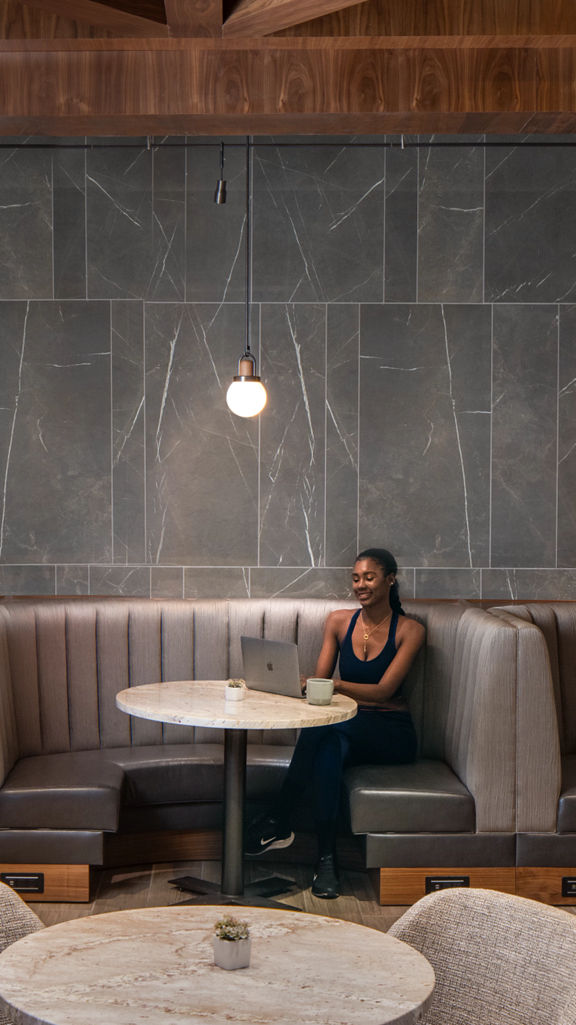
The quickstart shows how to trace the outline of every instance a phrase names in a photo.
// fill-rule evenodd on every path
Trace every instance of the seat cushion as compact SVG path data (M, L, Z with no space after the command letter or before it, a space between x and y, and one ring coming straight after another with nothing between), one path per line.
M103 754L109 761L122 769L126 776L125 796L124 800L126 807L134 807L199 803L222 802L224 786L224 747L217 743L197 743L199 744L150 745L107 749ZM285 745L248 744L247 757L247 794L249 798L258 799L268 797L278 789L290 760L292 749Z
M475 809L473 797L445 762L424 759L412 764L402 765L372 765L351 767L346 771L344 787L348 797L351 829L354 834L375 833L420 833L473 832L475 828Z
M5 828L101 830L117 831L125 772L119 767L106 759L101 751L89 752L72 752L34 756L20 759L9 774L0 791L0 824Z

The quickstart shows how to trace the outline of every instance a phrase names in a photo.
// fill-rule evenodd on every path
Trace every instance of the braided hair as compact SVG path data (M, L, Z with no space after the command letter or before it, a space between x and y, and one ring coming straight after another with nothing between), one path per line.
M377 563L382 569L387 576L392 572L395 576L398 571L397 563L393 555L387 550L383 548L370 548L361 552L357 555L356 562L363 559L371 559ZM405 615L400 600L397 580L396 579L390 589L389 596L390 605L393 611L401 615Z

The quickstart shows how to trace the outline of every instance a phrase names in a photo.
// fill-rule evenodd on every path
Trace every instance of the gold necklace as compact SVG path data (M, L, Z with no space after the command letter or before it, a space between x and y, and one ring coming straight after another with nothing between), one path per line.
M368 631L366 627L363 612L362 613L362 622L364 625L364 629L363 638L364 642L363 649L363 656L365 661L367 658L367 642L372 633L374 632L382 626L391 618L392 610L384 619L369 630Z

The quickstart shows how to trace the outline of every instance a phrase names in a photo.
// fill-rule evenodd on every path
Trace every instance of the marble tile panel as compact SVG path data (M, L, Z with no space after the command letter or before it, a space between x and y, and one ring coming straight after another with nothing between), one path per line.
M150 304L146 311L146 446L147 468L147 562L160 565L249 565L257 562L258 500L258 423L232 415L225 404L225 394L244 346L243 304L210 305ZM252 346L257 354L257 338Z
M182 567L172 567L154 566L150 568L150 594L151 598L173 598L180 599L184 597L183 585L184 577L184 572Z
M359 308L357 304L338 304L327 308L327 367L326 372L327 388L326 411L326 561L328 565L350 565L357 552L358 470L358 379L359 357Z
M532 148L522 145L505 149L487 150L486 163L486 299L495 302L537 302L572 301L576 298L576 250L574 244L574 199L576 187L576 168L573 149L556 147Z
M89 569L90 575L90 594L94 596L105 596L150 597L150 568L143 566L113 566L91 565Z
M256 148L254 156L254 298L268 301L381 301L383 297L383 240L384 154L382 149L353 149L336 144L328 147Z
M118 148L106 147L101 149L89 150L87 154L87 256L88 296L93 299L116 298L134 299L146 297L153 278L154 262L152 244L153 203L152 198L153 157L151 148Z
M399 566L399 570L396 576L401 603L404 599L413 599L416 597L415 584L415 569L413 568Z
M176 301L185 299L186 253L186 150L180 146L166 148L156 147L152 149L152 233L151 246L152 264L150 281L146 289L146 296L153 300Z
M55 595L55 567L46 565L0 565L0 594L7 597L14 595Z
M214 568L210 567L184 567L184 598L245 598L250 597L250 575L252 571L248 568L240 567Z
M556 564L556 527L558 326L556 306L506 305L494 306L493 345L492 539L491 566L526 567L552 566Z
M263 567L250 570L250 598L282 597L291 598L313 597L317 598L351 600L353 596L351 590L351 568L313 568L303 569L288 567Z
M56 149L52 153L53 169L53 241L54 263L54 299L85 299L87 294L86 245L86 154L84 150Z
M318 304L276 305L262 306L262 372L268 391L268 404L261 415L260 498L260 565L321 566L325 560L325 427L326 307Z
M483 301L484 151L482 146L477 147L431 148L420 150L419 169L418 280L418 297L420 301L473 302Z
M387 302L406 302L415 301L417 297L418 223L418 171L419 151L415 149L394 149L386 150L385 246L384 267L384 295Z
M363 305L361 311L359 537L368 539L362 546L377 545L390 548L403 565L472 567L484 564L488 551L490 400L490 310L479 305L398 304L389 306Z
M0 302L0 363L2 367L0 378L0 482L1 486L0 547L0 559L4 558L4 550L7 526L13 516L11 499L15 481L15 473L19 476L18 469L14 467L12 455L22 387L23 367L23 360L25 349L25 331L30 304L21 302Z
M561 305L559 325L559 438L558 461L558 537L557 552L558 564L562 566L576 566L576 343L576 306L565 307Z
M58 565L55 567L56 571L56 594L61 596L72 595L89 595L89 567L86 565L78 565Z
M525 600L576 600L576 570L572 569L482 569L482 598L504 601L512 599Z
M0 530L0 557L8 562L86 562L110 557L111 525L110 336L108 304L73 301L6 304L0 317L0 349L2 353L5 427L4 459L0 474L3 485L3 506Z
M0 299L47 299L53 296L52 207L52 168L50 151L20 149L0 150Z
M188 301L240 301L244 299L246 283L245 229L246 209L246 171L245 146L224 146L224 178L227 184L227 199L225 204L219 205L214 203L214 194L220 174L220 139L213 145L187 149L186 263L186 297Z
M146 557L145 528L145 412L144 389L144 305L139 301L115 300L111 304L112 391L113 562L132 563L144 562Z
M458 568L446 569L439 568L431 569L417 569L415 573L415 595L417 599L476 599L481 597L481 569Z

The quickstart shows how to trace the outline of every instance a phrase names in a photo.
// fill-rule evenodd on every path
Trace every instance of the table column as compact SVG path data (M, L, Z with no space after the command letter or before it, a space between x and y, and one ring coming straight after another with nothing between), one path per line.
M241 729L235 730L227 729L225 733L225 744L224 819L222 876L221 891L225 896L240 897L244 894L243 869L243 842L246 769L247 730Z

